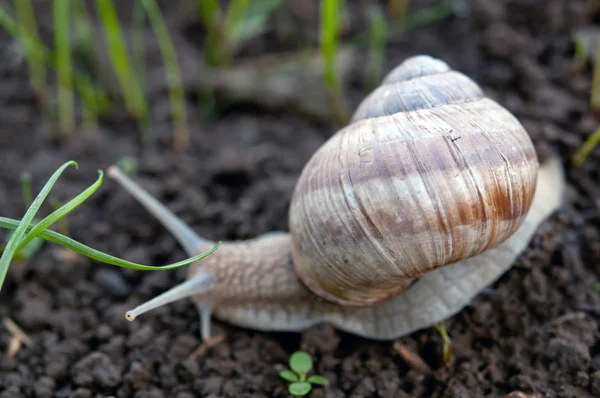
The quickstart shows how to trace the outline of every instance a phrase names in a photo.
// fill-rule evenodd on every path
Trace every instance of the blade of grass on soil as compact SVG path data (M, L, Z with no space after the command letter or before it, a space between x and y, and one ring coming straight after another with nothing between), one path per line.
M247 40L259 34L263 33L268 21L269 17L283 4L283 0L263 0L261 1L254 1L249 5L248 9L244 11L244 18L238 18L237 23L231 25L228 29L231 40L234 42L232 46L232 51L235 51L242 39Z
M464 0L446 0L431 6L407 15L406 17L397 22L389 23L388 28L388 38L410 30L429 25L449 16L460 14L461 10L460 4ZM369 46L370 32L362 32L352 37L348 42L356 46Z
M69 136L75 131L75 119L71 57L70 32L70 0L53 1L53 9L55 40L57 70L58 92L58 106L59 128L62 135Z
M7 273L10 262L15 254L20 243L28 229L29 226L46 197L57 180L66 168L70 166L77 166L77 162L71 161L64 164L53 174L32 203L21 221L17 223L15 231L9 240L0 258L0 291Z
M588 138L577 152L573 157L573 161L576 166L581 166L585 161L594 148L600 143L600 127Z
M19 39L24 50L29 70L31 86L42 103L41 105L45 107L47 89L46 84L46 74L44 58L45 53L29 41ZM30 0L15 0L14 4L19 24L28 35L39 42L39 37L33 7Z
M345 124L349 117L343 98L342 88L335 70L335 57L338 45L339 19L340 12L345 4L344 0L323 0L320 4L320 40L321 52L325 62L324 78L324 82L328 89L335 121L340 124Z
M175 48L168 29L156 0L142 0L142 1L155 35L157 39L165 67L167 82L169 89L169 96L171 104L171 108L174 127L174 148L177 150L186 150L189 145L189 132L187 122L186 102Z
M58 244L96 261L125 268L144 271L150 271L171 270L191 263L201 259L213 253L221 244L221 242L217 242L214 247L203 253L175 263L162 266L154 266L144 265L128 261L99 251L61 234L50 230L46 230L39 233L38 237L47 241ZM0 227L13 230L19 228L21 222L10 218L0 217ZM34 227L28 226L25 231L28 232Z
M97 0L96 3L98 13L104 32L111 61L119 82L127 110L139 120L143 123L148 118L147 106L136 75L131 67L121 26L112 0Z
M227 14L223 23L224 30L228 36L228 40L235 40L238 38L239 30L242 26L248 11L251 1L249 0L232 0L229 5L228 9Z
M40 221L22 238L17 248L17 252L33 239L41 232L47 229L53 224L61 219L80 205L92 195L100 186L103 180L103 175L102 171L99 171L99 177L97 181L73 199Z
M223 33L221 29L221 24L222 12L218 0L198 0L198 9L206 31L206 37L204 45L204 59L207 64L211 66L222 66L231 63L226 54Z
M45 229L82 204L94 192L99 188L103 179L103 173L99 170L99 178L95 183L69 202L45 218L34 226L30 225L41 205L60 176L67 167L73 165L77 167L77 162L71 161L64 164L52 175L28 209L22 220L16 220L0 216L0 227L14 231L0 258L0 291L11 261L18 250L28 243L31 239L40 238L63 246L92 259L108 264L132 269L148 271L153 270L170 270L197 261L211 254L220 246L221 242L216 243L212 249L198 255L176 263L164 266L149 266L135 263L112 256L91 248L59 233Z
M26 43L26 45L34 48L39 54L46 66L57 70L57 61L50 50L36 38L30 35L27 31L23 29L21 25L7 14L4 10L0 8L0 26L6 30L9 34L17 39L21 43ZM106 92L95 86L97 98L96 98L99 111L106 111L110 105L110 100ZM85 80L90 78L78 70L73 70L73 76L76 86L87 86ZM86 96L82 96L82 100L86 100Z
M384 13L379 6L374 6L369 9L370 28L369 47L369 55L368 64L366 70L365 81L366 87L370 90L374 89L379 83L382 77L383 67L385 59L385 51L387 32L387 25Z
M25 261L31 259L39 250L43 244L43 240L35 238L21 249L17 249L13 258L19 261ZM23 173L21 177L21 187L22 197L25 208L29 208L33 201L33 197L31 189L31 175L28 173ZM7 233L6 240L8 241L15 231L10 231ZM36 217L34 217L31 222L37 223L38 221ZM2 245L2 250L4 250L4 245Z
M145 49L144 34L145 12L144 7L140 1L135 1L133 7L132 26L131 24L132 34L132 50L133 66L135 73L138 78L140 90L145 93ZM144 127L141 132L143 145L148 149L151 149L155 147L155 137L150 118L148 118Z
M85 4L79 0L72 2L73 23L75 35L77 39L77 44L74 48L80 48L83 54L79 56L83 63L82 67L89 71L93 70L95 65L94 44L94 34L91 20L85 8ZM97 130L98 124L98 95L97 90L92 81L92 74L83 72L84 78L75 81L76 90L82 98L81 117L84 131L93 131Z

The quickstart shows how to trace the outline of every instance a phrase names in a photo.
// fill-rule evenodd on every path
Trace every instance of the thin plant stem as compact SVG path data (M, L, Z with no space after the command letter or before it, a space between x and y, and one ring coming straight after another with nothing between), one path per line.
M98 95L97 90L92 81L90 74L86 73L82 79L76 79L75 84L77 90L82 98L81 115L84 131L95 131L98 127ZM74 1L72 4L74 30L76 35L82 43L87 68L94 68L95 58L93 50L94 46L94 39L92 26L90 18L85 8L85 4L80 1Z
M187 121L186 103L185 98L176 51L168 29L156 0L142 0L145 9L157 39L164 63L169 91L174 128L174 148L177 150L186 150L189 145L189 132Z
M148 116L147 105L138 81L131 67L121 26L112 0L97 0L96 3L98 12L104 31L109 50L109 56L114 69L117 75L127 110L137 118L141 123L145 123Z
M29 41L24 40L20 40L25 53L29 70L31 85L36 94L44 112L47 112L47 105L46 101L47 89L47 82L44 58L44 53L36 46ZM35 40L39 41L39 37L33 8L31 0L15 0L14 4L19 24L27 34Z
M581 166L585 161L594 148L600 143L600 128L598 128L584 143L581 147L573 157L573 163L577 166Z
M369 14L371 26L370 28L369 51L369 57L365 77L365 83L368 89L372 89L376 87L380 81L382 76L383 67L385 59L385 51L387 32L387 24L383 13L380 7L375 6L369 9Z
M321 0L320 33L320 42L321 52L325 62L324 77L324 82L328 90L335 121L340 124L345 124L349 117L343 98L343 94L340 82L335 69L335 60L338 46L339 16L340 12L343 8L344 0Z
M224 36L221 25L222 12L218 0L198 0L198 4L200 15L203 21L206 31L206 37L204 47L204 58L206 63L211 66L221 66L229 64L230 61L227 57L225 49Z
M72 73L70 35L70 0L53 1L53 8L55 39L57 69L58 91L58 106L59 128L62 135L69 136L75 131L75 117Z
M145 16L146 16L143 3L139 1L135 1L133 6L132 29L132 55L135 74L138 78L139 85L142 92L145 92L145 57L144 28ZM148 118L141 133L142 142L146 149L151 149L155 147L155 137L150 118Z

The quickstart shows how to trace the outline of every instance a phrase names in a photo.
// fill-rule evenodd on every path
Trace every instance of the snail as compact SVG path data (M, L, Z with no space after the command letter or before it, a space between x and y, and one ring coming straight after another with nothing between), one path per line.
M189 296L199 311L201 338L210 339L211 317L242 327L266 331L300 331L319 323L329 323L343 331L376 340L392 340L443 321L463 309L476 295L500 277L526 247L541 223L560 207L565 184L562 165L556 156L540 165L531 139L515 116L485 94L473 80L432 56L420 55L406 59L383 79L382 83L360 103L349 124L333 135L316 151L305 166L294 189L289 210L289 232L273 232L247 240L224 242L213 254L190 266L186 281L126 313L130 322L142 313ZM201 237L114 165L107 173L154 215L174 236L190 256L210 249L215 243Z

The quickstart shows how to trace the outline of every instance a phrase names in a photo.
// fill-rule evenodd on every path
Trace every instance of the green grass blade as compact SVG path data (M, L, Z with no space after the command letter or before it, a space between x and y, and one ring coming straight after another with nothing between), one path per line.
M207 64L213 66L219 66L228 64L231 60L227 55L227 47L226 38L222 30L221 21L222 14L218 0L198 0L198 8L206 30L206 37L204 45L204 59Z
M239 37L240 29L243 25L245 19L251 2L250 0L232 0L229 4L227 13L224 20L223 24L224 30L229 40L236 41Z
M573 161L576 166L581 166L585 161L591 152L600 142L600 127L586 140L582 146L573 157Z
M40 54L43 54L43 61L45 65L56 70L57 68L56 60L49 49L42 44L39 40L31 36L13 19L0 7L0 26L6 30L10 34L21 42L27 43L27 45L35 47ZM96 97L96 103L100 112L105 112L110 106L110 99L106 92L94 86ZM90 86L89 81L89 77L77 70L73 70L73 78L77 87L81 87ZM87 101L87 96L82 96L82 100ZM88 101L88 105L91 103Z
M133 6L132 27L132 50L133 66L135 73L138 78L140 90L145 93L145 57L144 26L146 14L145 15L144 5L139 1L135 1ZM150 149L155 148L155 135L149 117L142 126L141 137L142 142L145 148Z
M335 86L337 83L335 72L335 55L337 51L339 24L339 17L341 2L341 0L323 0L321 3L321 28L320 33L321 47L321 51L326 63L325 72L325 81L328 86Z
M102 24L109 51L109 56L119 82L124 100L128 111L142 121L147 118L147 105L137 79L131 67L121 26L112 0L96 0L98 14Z
M369 43L369 58L366 70L365 81L367 88L370 90L374 89L379 83L382 77L383 66L385 59L385 51L387 32L387 25L385 17L380 7L375 6L369 9L369 16L371 25Z
M80 243L70 238L53 231L46 230L38 234L37 237L53 243L55 243L67 248L87 257L100 262L121 267L143 271L150 271L171 270L191 263L199 260L213 253L222 244L218 241L213 248L203 253L179 262L163 266L154 266L144 265L132 262L104 253ZM15 229L20 227L20 221L0 216L0 227L7 229ZM33 228L30 226L26 228L27 232Z
M21 176L21 188L23 201L24 205L26 208L30 207L33 201L33 198L31 184L31 174L27 173L23 173Z
M34 226L32 230L27 233L22 239L17 249L17 252L38 235L42 231L47 229L53 224L61 219L80 205L92 195L102 184L104 174L99 169L99 177L97 181L73 199L43 219Z
M159 45L165 67L172 113L174 128L174 147L178 150L184 150L188 148L189 144L189 132L187 122L187 117L185 96L182 83L176 51L168 29L156 0L142 0L145 9Z
M593 111L597 112L600 107L600 40L596 47L596 54L594 62L592 82L592 87L591 91L590 104Z
M75 129L75 120L71 55L70 26L70 0L53 1L53 10L57 69L58 91L58 112L60 132L64 135L71 135Z
M247 40L263 32L267 23L268 18L283 4L283 0L263 0L261 1L254 1L250 6L243 21L242 21L229 33L233 41L236 42L234 48L241 39Z
M58 221L58 228L57 232L67 236L69 235L68 221L67 218L63 218L59 220ZM56 199L52 198L50 198L49 202L54 211L58 210L61 206L60 202ZM42 239L36 238L34 238L34 242L36 240L40 240Z
M325 61L324 82L328 89L334 118L338 124L345 124L349 117L343 97L341 85L335 69L335 60L338 47L339 19L340 12L345 4L344 0L321 0L320 17L320 41L321 53Z
M64 164L52 175L33 202L20 222L17 221L16 229L7 244L0 258L0 291L4 281L11 261L21 240L28 229L32 220L50 191L60 176L67 167L72 166L78 166L76 162L71 161Z
M78 43L77 47L81 46L83 56L84 68L93 70L96 60L93 49L94 47L94 34L91 20L86 10L84 2L79 1L72 2L73 22L74 30ZM75 86L81 98L82 103L81 112L82 123L85 131L91 131L98 130L98 95L97 90L92 81L91 73L84 73L82 78L75 80Z
M21 42L22 47L24 48L29 70L31 84L33 89L40 98L45 98L46 94L46 72L44 64L44 52L29 41L26 40ZM14 4L19 24L27 34L29 36L38 41L39 41L38 30L36 24L35 16L31 0L15 0Z
M10 34L22 43L23 43L24 48L34 48L34 51L43 54L42 59L47 61L50 53L41 43L38 38L32 36L16 21L0 7L0 26L6 30Z

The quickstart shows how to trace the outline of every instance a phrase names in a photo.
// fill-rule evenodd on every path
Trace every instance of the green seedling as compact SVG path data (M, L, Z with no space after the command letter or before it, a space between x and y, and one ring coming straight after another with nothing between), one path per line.
M132 53L133 67L138 78L141 92L146 92L145 83L145 43L144 39L145 35L145 19L146 15L144 7L140 1L136 1L133 3L132 30ZM155 148L155 135L149 118L145 127L141 132L141 137L143 145L147 148Z
M452 15L461 16L466 8L463 0L445 0L430 7L422 9L406 15L405 17L397 21L392 21L388 24L387 37L399 35L405 32L429 25ZM371 32L362 32L351 38L349 42L356 46L363 47L368 46Z
M16 39L27 55L33 53L28 59L36 59L36 64L32 68L37 71L29 78L36 82L45 81L45 68L49 67L53 69L58 73L60 61L59 57L42 43L36 33L27 28L19 21L12 18L5 9L0 8L0 26ZM91 108L97 107L98 111L106 111L110 105L110 100L106 92L98 87L94 86L89 76L76 68L71 71L75 85L81 92L81 99L86 107ZM46 101L46 88L44 83L43 87L44 99L40 104L42 113L45 121L53 122L53 118L50 114ZM42 90L41 83L31 83L36 85L38 91ZM43 74L43 79L37 76Z
M141 0L159 45L165 67L167 83L169 88L169 93L174 129L174 140L173 145L176 150L186 150L189 145L189 131L187 123L187 116L185 95L182 82L176 51L168 29L156 0Z
M335 58L338 47L339 24L340 14L344 7L345 3L343 0L323 0L320 4L320 49L325 62L324 79L324 83L328 90L334 119L338 124L343 125L348 121L349 115L340 82L335 70Z
M73 47L75 64L73 70L79 66L82 70L82 78L75 79L75 87L77 91L82 98L81 115L82 124L85 131L97 131L98 127L98 113L100 112L99 97L99 91L93 83L93 77L97 62L93 48L95 47L93 26L89 15L86 10L84 2L78 1L72 3L72 20L75 34Z
M290 369L285 369L280 372L280 377L291 383L288 388L288 391L295 396L303 396L308 394L312 389L312 385L328 385L328 379L322 376L314 375L307 375L313 368L312 356L304 351L297 351L289 358L289 365Z
M600 40L596 40L596 51L593 64L593 68L592 85L590 97L590 105L592 114L597 118L600 113ZM593 150L600 142L600 128L598 128L583 144L575 154L572 159L575 166L581 166ZM584 65L589 55L590 46L593 46L590 36L583 34L575 37L575 57L577 62Z
M445 366L449 366L452 360L451 344L451 340L448 334L446 329L442 323L438 323L434 325L437 332L441 335L443 343L443 359Z
M14 259L18 261L28 261L40 250L43 244L43 240L36 238L23 247L24 248L15 254ZM23 202L26 208L30 207L33 201L33 198L31 188L31 175L28 173L23 173L21 177L21 187ZM9 231L6 236L7 242L11 237L14 231ZM32 222L39 222L35 217Z
M199 0L198 4L200 15L207 33L204 48L204 60L209 65L215 67L227 66L231 64L235 55L242 43L263 32L267 21L271 14L282 4L282 0L264 0L260 1L244 0L234 0L230 1L226 12L224 13L220 6L218 0Z
M148 119L148 107L143 94L138 77L131 66L123 33L114 4L111 0L96 0L96 7L103 29L109 52L109 57L118 79L121 88L121 92L128 112L137 118L141 125L142 131L147 127Z
M384 14L379 6L374 6L369 9L370 28L369 45L369 58L365 76L365 85L370 90L374 89L379 83L382 77L383 66L385 61L385 50L387 34L387 23Z
M63 0L61 1L53 1L54 38L55 42L57 69L58 93L58 107L59 129L60 133L66 136L70 136L75 131L75 120L73 86L71 55L70 26L70 0Z
M31 85L41 103L43 109L46 109L46 72L44 64L44 53L40 51L38 47L25 40L20 40L20 44L24 51L28 66ZM31 0L15 0L14 4L18 21L19 24L28 35L39 42L39 37L35 17Z
M0 217L0 228L14 230L0 258L0 291L3 284L11 262L16 254L20 252L29 242L36 238L40 238L60 245L99 262L126 268L145 271L168 270L186 265L210 255L220 246L221 242L216 243L214 247L203 253L185 260L165 266L151 266L139 264L124 260L89 247L61 234L47 229L53 224L64 217L83 203L101 186L104 174L100 170L98 180L84 191L68 202L34 225L32 224L36 214L60 176L68 166L79 167L75 161L69 161L64 164L51 176L38 195L32 202L22 219L18 220Z

